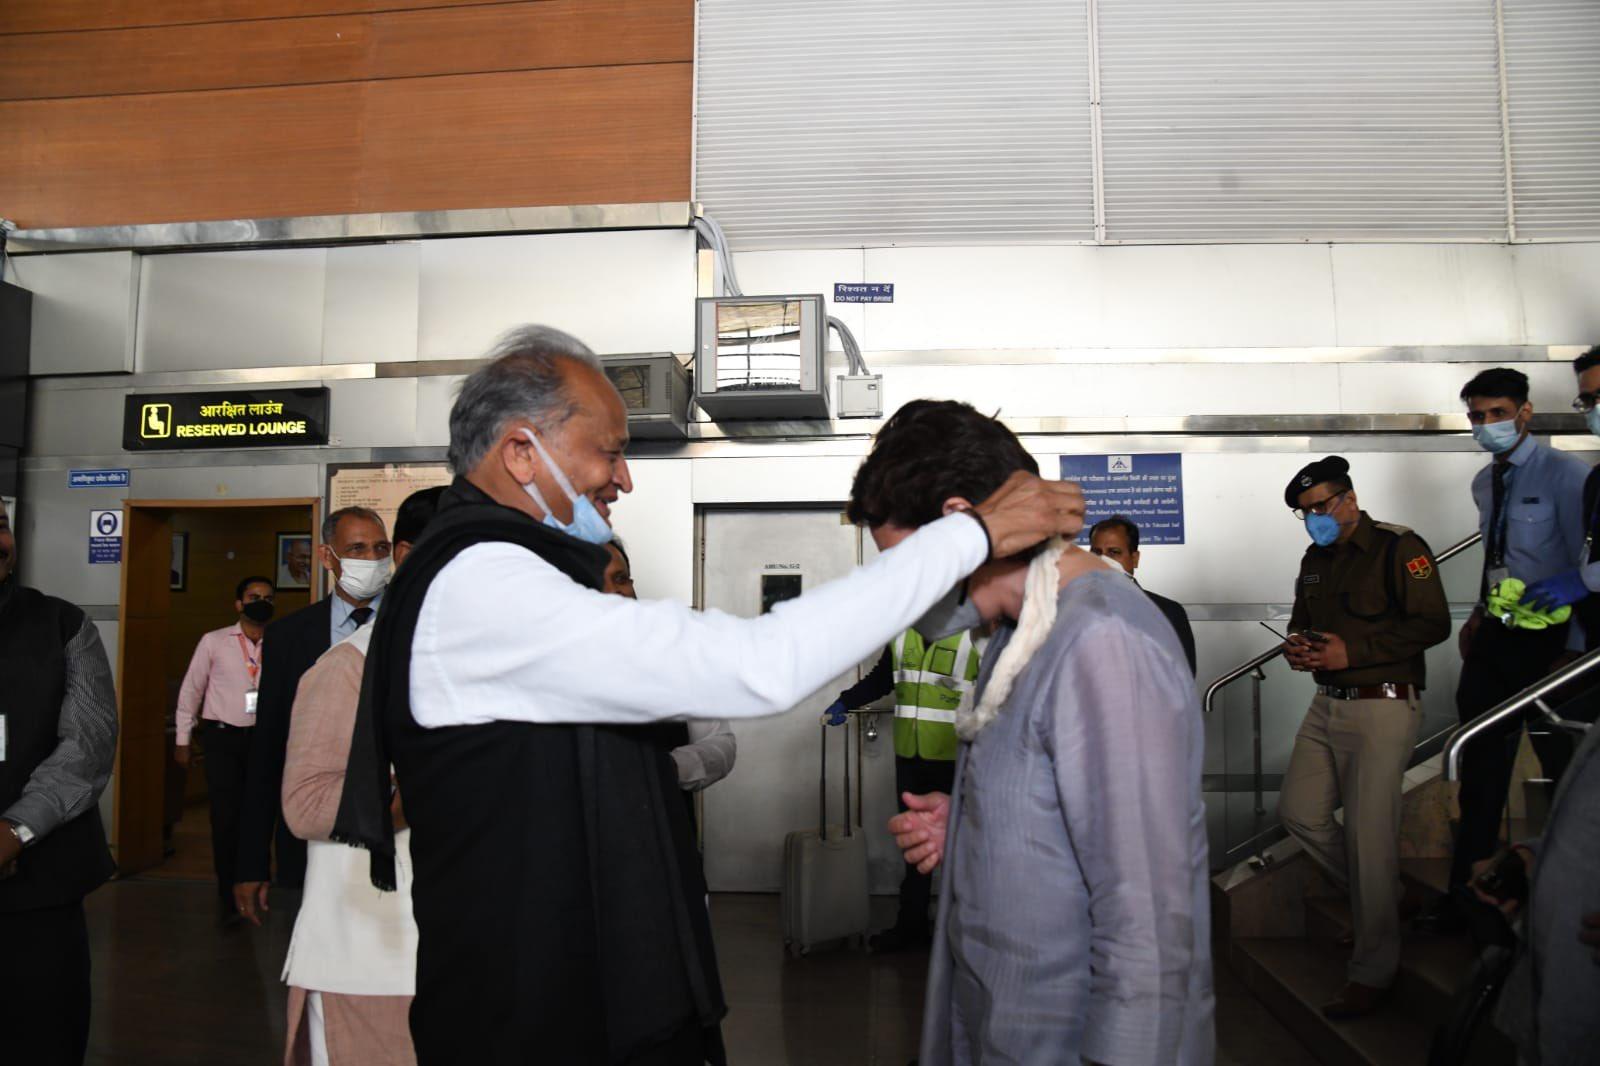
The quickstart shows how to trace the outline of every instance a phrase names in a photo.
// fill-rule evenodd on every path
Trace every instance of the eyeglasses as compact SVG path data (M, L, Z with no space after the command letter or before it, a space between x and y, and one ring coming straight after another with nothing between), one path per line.
M1309 514L1325 515L1329 514L1339 505L1339 501L1351 490L1345 489L1303 508L1295 507L1292 512L1297 520L1304 521Z
M1581 393L1576 396L1571 405L1574 410L1580 413L1587 413L1600 403L1600 391L1585 393Z

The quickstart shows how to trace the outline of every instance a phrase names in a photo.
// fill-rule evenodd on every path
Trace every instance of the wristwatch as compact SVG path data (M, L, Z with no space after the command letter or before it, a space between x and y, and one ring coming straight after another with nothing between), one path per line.
M34 842L36 835L31 829L24 825L0 819L0 824L4 825L17 839L22 847L26 848Z

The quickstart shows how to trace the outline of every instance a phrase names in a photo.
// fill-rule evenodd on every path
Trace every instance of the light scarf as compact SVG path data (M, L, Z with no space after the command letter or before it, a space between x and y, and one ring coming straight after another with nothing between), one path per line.
M970 742L996 717L1010 695L1016 679L1051 633L1056 620L1061 581L1059 563L1070 543L1058 535L1050 539L1042 550L1031 562L1025 577L1023 602L1015 631L993 667L981 697L974 706L966 705L957 710L956 730L961 739ZM1106 566L1121 572L1121 568L1111 560L1101 559Z

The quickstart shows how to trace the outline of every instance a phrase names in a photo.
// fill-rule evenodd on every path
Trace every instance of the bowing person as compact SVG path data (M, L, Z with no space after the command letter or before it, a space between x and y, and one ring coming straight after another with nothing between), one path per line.
M333 835L371 848L374 883L396 884L389 807L392 762L411 831L412 895L419 936L417 994L409 1016L419 1063L488 1066L529 1062L663 1064L724 1063L719 1024L725 1012L699 874L683 803L648 730L618 728L693 717L709 706L728 719L785 712L956 592L959 581L987 560L1081 528L1084 501L1076 486L1017 473L971 511L938 520L871 564L754 619L601 593L610 504L631 487L625 405L588 348L560 331L527 326L508 335L463 386L450 414L449 458L457 478L443 496L433 524L389 589L370 645L347 782Z

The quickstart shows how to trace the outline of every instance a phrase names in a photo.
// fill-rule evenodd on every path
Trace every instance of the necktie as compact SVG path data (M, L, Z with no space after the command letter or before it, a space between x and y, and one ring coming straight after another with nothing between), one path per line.
M374 615L374 609L370 607L357 607L352 610L349 616L350 620L354 623L354 628L358 628L369 620Z
M1492 512L1490 530L1491 539L1486 557L1488 564L1491 568L1503 565L1506 548L1506 516L1505 512L1506 494L1506 478L1510 463L1496 461L1493 466L1493 479Z

